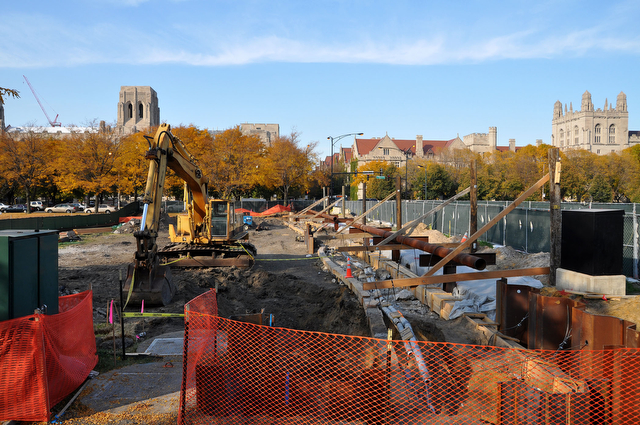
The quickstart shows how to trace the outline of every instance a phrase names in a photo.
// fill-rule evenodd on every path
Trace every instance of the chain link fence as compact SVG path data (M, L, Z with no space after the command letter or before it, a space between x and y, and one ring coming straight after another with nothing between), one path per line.
M549 204L544 202L525 202L501 220L479 239L492 244L508 246L528 253L549 252L550 228ZM562 203L562 209L619 209L625 210L623 236L623 272L626 276L638 278L638 236L638 212L637 204L596 204ZM470 206L468 200L452 203L421 221L426 225L447 235L462 235L470 229ZM402 215L404 223L411 221L430 211L445 201L428 200L426 201L402 201ZM478 230L509 206L510 202L480 201L477 207ZM396 227L396 201L388 201L367 215L367 220L378 220L389 223ZM347 201L346 208L357 216L363 212L361 201ZM375 205L376 201L367 201L366 209L370 209Z

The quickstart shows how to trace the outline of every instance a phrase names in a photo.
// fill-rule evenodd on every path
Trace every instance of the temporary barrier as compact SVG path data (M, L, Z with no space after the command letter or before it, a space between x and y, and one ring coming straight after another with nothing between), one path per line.
M137 214L139 206L138 202L132 202L113 213L107 214L88 214L80 212L71 214L58 215L14 214L10 214L11 220L0 220L0 230L13 229L38 229L67 230L92 227L99 227L117 225L119 221L119 217L125 217Z
M93 327L92 294L89 290L83 293L59 297L59 313L54 315L36 314L11 320L0 322L0 420L48 421L50 409L81 385L97 362L95 339Z
M209 291L185 306L184 366L179 419L180 424L218 423L377 424L419 423L448 424L635 424L640 418L640 349L591 350L584 346L560 351L524 350L444 343L388 340L300 331L250 324L217 317L215 292Z

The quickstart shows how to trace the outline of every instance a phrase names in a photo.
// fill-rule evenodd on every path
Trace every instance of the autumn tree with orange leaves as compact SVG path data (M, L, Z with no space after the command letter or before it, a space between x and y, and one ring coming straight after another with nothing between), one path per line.
M28 205L34 194L35 189L46 179L50 171L48 167L52 145L52 141L49 139L33 132L27 132L21 139L15 139L3 132L0 135L0 172L7 181L11 184L15 184L20 188L24 189L26 196L26 204Z
M96 213L100 199L103 195L116 192L118 181L115 165L120 155L120 139L111 132L99 132L86 134L74 134L60 142L57 146L55 182L62 191L67 192L79 190L88 195L96 195Z
M260 138L255 135L246 135L241 132L239 126L236 126L216 135L212 143L212 149L204 154L203 159L206 174L210 180L210 187L221 199L229 199L246 191L253 187L258 180L259 165L265 148Z
M282 193L285 205L288 199L289 191L293 188L298 188L305 191L312 183L311 177L314 165L317 161L317 156L314 152L316 143L311 143L303 147L299 147L299 133L294 131L288 136L281 136L275 139L271 146L267 148L264 156L260 162L259 169L259 175L261 179L261 183L268 188L275 189Z

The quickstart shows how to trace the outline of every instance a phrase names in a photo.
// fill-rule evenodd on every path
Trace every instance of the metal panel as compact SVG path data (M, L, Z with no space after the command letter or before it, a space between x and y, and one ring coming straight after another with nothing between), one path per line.
M530 293L529 300L529 324L528 328L529 334L528 349L545 349L552 350L565 349L571 347L571 325L572 327L571 314L574 307L584 306L585 305L577 301L562 297L547 297L534 293Z
M38 236L39 246L38 252L39 258L38 270L39 276L39 281L38 292L39 296L38 301L38 306L47 305L47 314L58 314L58 232L38 232L41 234Z
M526 252L527 244L527 210L516 209L506 216L506 245L514 248L514 249Z
M57 232L53 231L36 232L28 230L2 230L0 234L0 320L5 320L33 314L35 309L47 304L49 314L54 314L58 312Z
M2 240L2 249L0 253L2 259L0 263L1 291L2 307L0 311L0 320L6 320L33 314L34 309L38 307L38 260L37 249L38 243L37 239L31 238L12 237L1 231L0 240ZM14 235L16 232L8 231Z

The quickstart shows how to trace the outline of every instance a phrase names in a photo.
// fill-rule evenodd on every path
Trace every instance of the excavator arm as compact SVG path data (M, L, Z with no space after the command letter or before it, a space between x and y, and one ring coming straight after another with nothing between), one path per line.
M191 233L196 234L207 231L209 211L207 191L208 180L204 178L193 157L179 139L172 135L169 124L162 124L158 129L145 156L150 162L143 202L143 211L140 230L134 233L137 246L133 264L129 266L127 277L123 290L127 303L140 304L144 299L149 304L168 304L175 293L175 286L172 281L169 265L160 265L157 242L162 201L167 169L171 169L184 181L192 197L188 210Z

